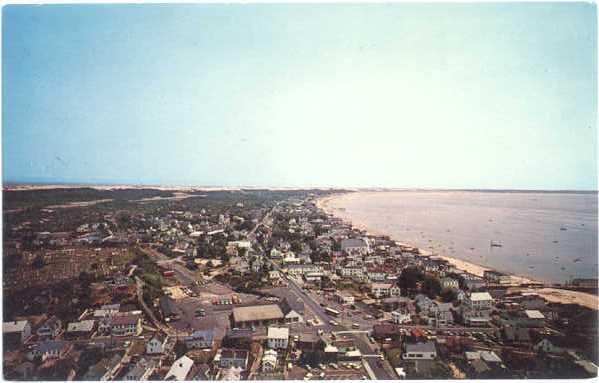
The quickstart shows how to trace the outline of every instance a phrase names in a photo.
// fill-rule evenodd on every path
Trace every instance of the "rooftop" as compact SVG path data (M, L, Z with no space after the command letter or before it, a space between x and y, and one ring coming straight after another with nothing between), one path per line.
M273 305L265 305L242 307L235 307L233 310L233 317L235 322L243 322L256 321L278 319L282 319L284 315L280 307L277 305L271 304Z
M289 329L284 327L269 327L268 330L268 338L284 339L288 339L289 335Z

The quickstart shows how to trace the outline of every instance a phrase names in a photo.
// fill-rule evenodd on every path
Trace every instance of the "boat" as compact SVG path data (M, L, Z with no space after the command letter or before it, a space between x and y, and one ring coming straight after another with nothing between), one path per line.
M558 243L559 241L558 240L554 240L553 243Z
M502 244L496 241L492 241L491 239L490 244L490 246L493 247L502 247Z
M581 258L577 258L573 260L574 263L578 263L581 262Z
M567 228L565 227L561 227L560 230L563 231L567 231Z

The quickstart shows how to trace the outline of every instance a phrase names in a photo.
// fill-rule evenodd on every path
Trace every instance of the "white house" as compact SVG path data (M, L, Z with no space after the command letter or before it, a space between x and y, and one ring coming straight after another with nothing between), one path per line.
M37 333L38 337L43 338L54 338L61 332L62 328L62 321L55 316L50 317L43 325L38 328Z
M268 347L272 349L286 349L288 346L289 332L289 328L279 327L268 327L267 341Z
M391 314L393 323L398 324L403 324L410 323L411 321L411 315L407 312L397 311L393 311Z
M162 354L165 352L165 348L167 341L167 336L161 333L156 333L151 338L146 344L146 354L152 355L153 354Z
M271 372L275 370L277 365L277 352L274 350L269 349L264 352L264 355L262 359L262 371L265 372Z
M456 290L459 288L459 284L457 280L452 278L446 277L440 279L440 284L442 289L445 289Z
M544 338L532 347L536 352L542 351L548 353L559 354L564 352L564 350L560 345L556 344L559 343L558 341L549 339L550 338Z
M372 283L370 287L371 292L376 298L396 296L400 296L400 288L394 284L388 283Z
M488 292L474 292L466 296L466 298L462 304L462 315L466 324L473 325L487 324L490 320L490 313L493 307L493 299Z
M185 337L185 343L188 349L202 349L211 348L213 345L214 337L214 333L212 329L208 330L198 330L191 334L191 336Z
M31 326L29 322L25 320L21 321L17 321L3 322L3 333L6 343L22 344L25 340L31 336Z
M408 360L431 360L435 359L437 355L435 345L433 342L426 342L424 343L416 343L414 344L410 343L406 344L405 348L405 352L403 355L403 359Z
M233 349L222 349L222 351L215 357L214 362L219 364L220 368L226 368L235 367L240 368L244 370L247 368L248 358L248 354L249 354L247 350Z
M180 381L187 380L187 376L189 373L194 363L192 359L184 355L173 363L165 377L164 380L175 380Z

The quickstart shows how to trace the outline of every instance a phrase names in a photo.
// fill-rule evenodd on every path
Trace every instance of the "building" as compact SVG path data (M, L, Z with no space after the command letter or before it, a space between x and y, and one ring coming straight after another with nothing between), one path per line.
M192 368L194 363L192 359L191 359L185 355L174 361L165 377L164 376L164 380L171 380L182 381L187 380L188 375Z
M38 337L43 338L54 338L59 335L62 330L62 321L55 316L50 317L43 325L38 328L37 333Z
M494 270L485 270L483 274L483 278L492 284L509 284L513 281L512 280L511 276Z
M490 313L493 307L493 299L488 292L473 292L468 295L462 304L462 316L466 324L471 325L486 325L490 320Z
M455 290L459 289L459 284L457 280L452 278L446 277L440 279L440 284L442 289L446 289Z
M545 316L538 310L525 310L524 313L525 318L525 322L528 327L544 327L545 323Z
M222 349L220 353L215 358L215 362L217 362L220 368L225 368L236 367L245 370L247 366L249 356L249 352L247 350L233 349Z
M111 358L104 358L94 365L92 365L84 375L82 380L87 381L105 381L112 380L116 377L120 370L122 366L122 355L116 354Z
M121 316L116 316L112 317L110 322L111 326L111 331L112 335L117 336L127 336L140 335L142 331L142 327L141 320L140 316L136 315L123 315Z
M179 318L179 311L175 303L172 298L166 295L164 295L159 298L159 303L162 314L165 321L175 320Z
M397 310L399 311L394 311L391 313L392 321L395 324L406 324L411 322L411 316L409 312L401 311Z
M95 325L95 320L84 320L77 322L72 322L68 324L65 333L65 337L70 339L79 338L87 338L91 336L93 332Z
M349 238L341 240L341 250L348 254L353 254L358 253L356 254L366 255L370 250L368 242L363 239L359 238Z
M211 328L210 330L198 330L192 333L191 335L184 338L185 343L188 349L201 349L212 348L214 340L214 332Z
M349 305L354 304L355 301L354 296L348 293L340 292L335 293L335 295L338 302L344 305Z
M400 296L400 288L394 284L388 283L371 283L370 290L373 296L377 298L396 296Z
M486 285L485 281L481 278L471 274L462 274L462 277L464 281L465 287L471 291L474 291L482 288L486 286Z
M261 362L261 367L263 372L272 372L276 369L277 365L277 352L274 350L270 349L265 351Z
M4 343L10 345L16 345L23 344L31 335L31 326L29 322L25 320L21 321L3 322L3 331Z
M35 360L36 358L40 358L41 361L45 361L47 359L54 359L61 358L69 352L70 348L70 343L62 341L58 341L48 340L50 341L45 341L32 345L27 354L27 358L31 361Z
M267 341L268 347L272 349L287 349L288 345L289 335L289 329L282 327L268 327Z
M426 342L424 343L407 343L405 346L405 352L403 355L403 359L408 360L434 360L437 356L435 345L433 342Z
M127 381L147 381L152 374L156 368L156 362L152 360L147 360L142 358L133 366L128 370L122 378L122 380Z
M150 339L146 344L146 354L152 355L157 354L164 354L167 341L167 337L164 333L156 332Z
M273 304L269 305L263 305L243 307L234 307L232 315L235 326L241 328L246 328L254 326L266 326L281 323L284 321L284 315L279 305Z

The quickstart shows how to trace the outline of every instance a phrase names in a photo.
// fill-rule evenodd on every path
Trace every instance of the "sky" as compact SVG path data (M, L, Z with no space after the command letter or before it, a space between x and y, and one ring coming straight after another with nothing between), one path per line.
M2 178L4 183L112 183L210 186L462 188L597 190L597 5L586 3L511 3L419 4L360 4L112 5L10 5L2 7Z

